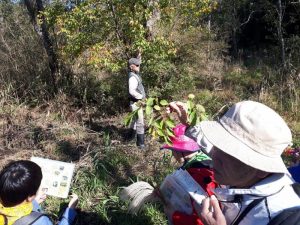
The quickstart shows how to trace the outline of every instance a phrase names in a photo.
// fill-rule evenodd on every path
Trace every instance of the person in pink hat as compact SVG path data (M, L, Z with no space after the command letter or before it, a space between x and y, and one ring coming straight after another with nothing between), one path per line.
M171 150L174 157L178 163L183 164L180 168L188 171L193 178L207 193L210 197L213 194L211 190L212 190L216 187L216 183L214 181L214 174L212 170L212 162L211 158L204 153L199 145L192 139L184 135L187 127L183 124L179 124L173 129L174 137L171 137L171 145L167 144L163 145L160 149L167 149ZM188 215L184 213L178 211L174 211L171 207L165 206L165 212L168 218L170 223L174 225L203 225L203 224L197 215L195 209L192 215Z

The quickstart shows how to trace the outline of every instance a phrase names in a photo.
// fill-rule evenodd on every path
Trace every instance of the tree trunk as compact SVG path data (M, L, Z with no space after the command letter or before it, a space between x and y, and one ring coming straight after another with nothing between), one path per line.
M282 27L283 13L282 4L281 0L279 0L277 1L277 5L278 23L277 27L278 39L280 44L281 56L281 62L284 68L286 67L285 50L285 44L283 36Z
M42 22L40 27L37 22L37 17L44 9L42 0L36 0L36 2L32 2L31 0L24 0L24 2L27 8L29 15L34 28L37 33L41 38L43 40L43 44L47 54L49 63L49 66L51 74L51 84L53 88L54 93L58 92L57 91L56 78L59 71L59 69L57 57L54 51L53 46L44 16L42 15L40 16Z
M130 57L130 55L128 53L129 50L127 46L129 45L128 40L124 37L122 29L120 27L119 22L119 18L118 18L116 13L114 4L112 0L110 0L109 2L108 0L108 5L111 11L112 16L115 26L115 30L117 38L120 43L120 47L125 48L124 52L126 56L127 59L131 58Z
M233 28L232 39L233 51L233 55L236 60L238 57L238 49L237 34L237 29L235 28Z
M208 61L211 57L211 13L208 17L208 22L207 26L208 32L208 49L207 47L208 55L207 59Z
M232 10L232 19L233 17L232 26L232 42L233 52L233 56L236 60L238 57L238 42L237 38L238 30L240 26L239 23L239 19L237 14L236 3L237 2L233 1Z
M152 11L152 15L150 17L146 22L147 34L146 39L149 41L153 40L154 36L155 36L154 31L154 27L156 23L160 18L160 11L158 6L159 2L158 0L150 0L148 3L147 7L153 9Z

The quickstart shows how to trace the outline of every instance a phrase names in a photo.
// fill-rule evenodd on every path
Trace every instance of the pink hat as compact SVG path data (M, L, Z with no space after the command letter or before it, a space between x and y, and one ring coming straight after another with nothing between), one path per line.
M190 138L184 135L185 134L186 126L182 124L180 124L173 128L174 137L172 137L170 138L172 143L172 145L165 144L160 148L163 149L169 149L174 151L183 152L192 152L199 151L200 149L199 145L193 140Z

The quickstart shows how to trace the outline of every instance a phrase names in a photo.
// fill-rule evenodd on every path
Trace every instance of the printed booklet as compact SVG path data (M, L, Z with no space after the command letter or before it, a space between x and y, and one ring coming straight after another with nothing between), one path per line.
M31 157L31 161L35 162L36 163L41 167L42 171L43 177L40 188L45 191L47 195L49 195L62 198L67 198L68 196L72 178L74 170L75 165L71 163L68 163L60 161L53 160L37 157Z
M204 190L191 176L186 170L179 169L174 172L166 177L162 183L160 187L160 192L163 197L164 201L169 205L175 210L188 214L192 214L193 208L191 202L190 197L194 199L195 202L199 205L201 205L203 199L208 196Z

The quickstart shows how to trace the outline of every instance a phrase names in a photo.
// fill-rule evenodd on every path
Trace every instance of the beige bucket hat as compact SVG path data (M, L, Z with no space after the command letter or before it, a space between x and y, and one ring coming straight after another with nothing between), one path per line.
M292 139L291 131L285 122L275 111L263 104L252 101L242 101L234 105L217 121L205 121L200 124L202 130L205 136L211 144L228 154L248 165L252 167L266 172L279 173L286 173L287 171L286 167L281 157L282 152L287 146L291 145Z

